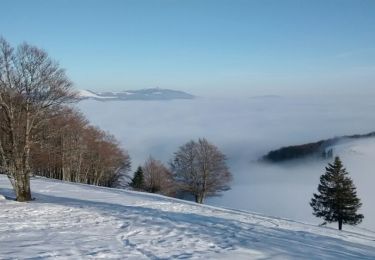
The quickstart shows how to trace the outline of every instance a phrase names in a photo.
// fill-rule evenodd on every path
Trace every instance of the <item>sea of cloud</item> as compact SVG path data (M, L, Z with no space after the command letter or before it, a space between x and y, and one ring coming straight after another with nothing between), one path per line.
M192 139L204 137L215 144L227 155L230 168L234 176L231 190L226 192L222 196L208 199L208 204L251 211L313 223L323 222L312 216L311 209L308 203L319 182L319 177L324 171L324 167L328 161L320 160L306 160L281 164L267 164L260 162L259 158L270 150L288 145L305 143L337 136L375 131L375 104L373 96L288 97L266 96L249 98L198 98L191 100L153 101L117 101L105 102L90 100L80 101L77 106L87 116L91 123L113 134L121 143L122 147L128 151L132 159L133 170L150 155L168 164L179 146ZM365 215L365 220L361 226L375 230L375 211L372 207L372 200L375 194L375 175L373 162L375 161L375 139L366 139L352 143L340 145L335 149L335 153L343 157L344 163L350 172L363 203L362 211Z

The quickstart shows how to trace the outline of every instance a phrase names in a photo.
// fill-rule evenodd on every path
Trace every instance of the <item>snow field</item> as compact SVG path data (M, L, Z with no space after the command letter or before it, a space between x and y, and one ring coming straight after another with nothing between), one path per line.
M269 217L258 214L205 206L157 195L83 185L38 178L32 180L33 196L37 199L29 203L20 203L10 200L0 200L0 259L44 258L65 259L186 259L303 259L375 259L375 233L360 229L340 232L334 229L318 227L288 220ZM0 176L0 193L8 197L14 196L5 176Z

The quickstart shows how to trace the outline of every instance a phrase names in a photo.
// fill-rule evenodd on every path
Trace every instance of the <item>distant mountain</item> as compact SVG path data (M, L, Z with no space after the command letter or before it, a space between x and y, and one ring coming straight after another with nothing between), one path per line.
M136 90L132 90L113 92L96 92L89 90L80 90L79 95L80 99L91 99L103 101L112 101L116 100L116 101L139 100L163 100L186 99L193 99L194 96L185 92L176 90L165 89L157 88L151 88L149 89Z
M299 159L314 156L322 158L329 158L333 156L333 147L338 144L342 142L348 142L359 139L375 137L375 131L370 133L345 136L337 137L306 144L296 145L285 147L275 150L271 151L263 157L263 160L270 162L282 162L295 159Z
M249 98L251 99L277 99L282 98L282 96L276 95L262 95L258 96L253 96Z

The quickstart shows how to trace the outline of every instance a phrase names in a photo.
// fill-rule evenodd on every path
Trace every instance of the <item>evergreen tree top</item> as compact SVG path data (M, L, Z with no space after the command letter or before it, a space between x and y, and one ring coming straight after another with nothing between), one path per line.
M144 179L143 170L141 166L138 166L138 167L130 183L130 186L134 188L139 190L143 189L144 183Z

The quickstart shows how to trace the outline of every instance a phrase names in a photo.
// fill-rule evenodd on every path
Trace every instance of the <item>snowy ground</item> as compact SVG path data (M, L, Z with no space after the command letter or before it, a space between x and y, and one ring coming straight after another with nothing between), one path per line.
M25 259L52 258L75 259L79 258L142 259L190 258L197 259L319 259L375 259L375 233L361 229L340 232L334 229L317 227L292 221L269 217L257 214L198 205L191 203L155 195L89 186L35 178L32 182L33 196L37 199L29 203L19 203L9 200L0 200L0 259ZM6 178L0 175L0 193L10 198L13 194Z

